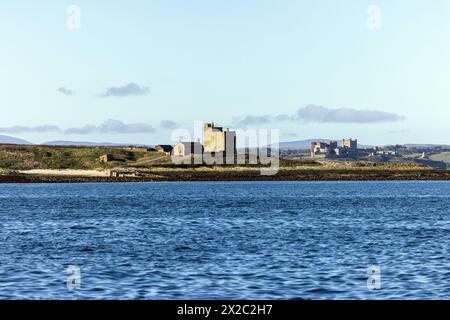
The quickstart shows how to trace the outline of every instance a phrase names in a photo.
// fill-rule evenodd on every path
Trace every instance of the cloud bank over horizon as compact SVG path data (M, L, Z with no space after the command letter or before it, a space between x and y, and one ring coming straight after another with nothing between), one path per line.
M253 126L266 125L281 122L306 123L325 123L362 124L391 123L403 120L405 117L395 113L373 110L363 110L348 108L339 108L333 109L315 105L308 105L299 109L292 115L285 114L271 115L247 115L243 118L233 118L233 124L226 127L245 128ZM109 134L132 134L155 133L159 130L173 130L181 125L173 120L162 120L155 126L144 122L128 123L113 119L109 119L98 125L88 124L83 126L71 127L64 129L57 125L53 125L25 126L17 125L9 127L0 127L0 133L10 134L33 133L56 133L68 135Z
M62 133L63 131L58 126L52 125L29 126L23 126L15 125L17 126L5 127L0 127L0 133L10 134L31 133Z
M338 108L334 109L312 104L310 104L302 108L298 109L294 115L281 114L277 115L248 115L243 118L234 118L233 123L238 126L247 127L253 125L262 125L277 122L290 121L304 123L342 123L365 124L382 123L397 122L405 119L405 117L399 114L382 111L372 110L362 110L350 108Z
M180 125L180 124L174 121L170 120L162 120L161 122L160 120L159 127L162 129L175 129L179 127Z
M375 123L396 122L404 119L404 116L398 115L398 114L381 111L371 110L360 110L349 108L344 108L332 109L317 105L308 105L305 107L297 110L297 119L301 121L310 122L335 123Z
M87 125L79 127L72 127L64 130L58 126L54 125L30 126L22 126L0 127L0 133L14 134L29 133L59 133L67 135L85 135L94 133L103 134L129 134L148 133L152 133L156 131L152 125L144 123L124 123L118 120L109 119L98 125Z

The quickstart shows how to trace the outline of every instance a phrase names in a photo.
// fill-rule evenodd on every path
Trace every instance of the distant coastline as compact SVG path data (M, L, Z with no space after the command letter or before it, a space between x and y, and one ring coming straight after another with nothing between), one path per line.
M402 162L406 157L393 157L381 162L353 159L312 159L302 155L286 153L280 156L276 175L261 175L262 164L234 164L228 165L180 164L173 163L168 151L161 147L150 148L139 146L122 147L112 146L68 146L0 145L0 183L42 183L123 182L178 181L316 181L418 180L450 180L450 170L428 167L426 162Z
M95 175L82 170L77 175L75 170L70 175L66 174L45 174L45 172L28 174L22 173L7 173L0 174L0 183L82 183L97 182L112 183L129 182L186 181L366 181L373 180L377 181L396 180L450 180L450 170L444 170L430 169L398 170L392 169L388 170L372 169L310 169L289 170L281 169L276 175L270 176L263 176L256 170L247 170L243 168L239 170L200 170L192 169L170 170L158 171L157 169L150 172L127 174L116 177L108 176L103 174Z

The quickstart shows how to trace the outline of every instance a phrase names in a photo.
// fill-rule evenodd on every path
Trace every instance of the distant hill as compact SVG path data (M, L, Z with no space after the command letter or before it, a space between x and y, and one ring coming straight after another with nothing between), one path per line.
M440 147L444 149L450 149L450 145L442 144L403 144L408 148L431 148Z
M79 141L71 141L57 140L55 141L50 141L42 143L42 145L61 146L146 146L148 145L138 144L117 143L105 142L99 142Z
M282 149L310 149L312 141L313 142L327 142L333 139L308 139L306 140L293 141L285 142L280 142L279 144L279 148Z
M30 142L25 140L9 136L4 135L0 135L0 144L34 144Z

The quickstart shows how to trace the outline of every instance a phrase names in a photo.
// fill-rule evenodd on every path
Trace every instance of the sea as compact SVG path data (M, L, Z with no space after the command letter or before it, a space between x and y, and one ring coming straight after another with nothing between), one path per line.
M269 299L450 299L450 181L337 181L333 182L181 182L46 184L0 184L0 299Z

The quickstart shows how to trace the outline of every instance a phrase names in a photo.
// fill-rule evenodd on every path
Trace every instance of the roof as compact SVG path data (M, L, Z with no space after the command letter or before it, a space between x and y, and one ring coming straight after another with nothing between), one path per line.
M157 145L156 144L155 149L161 149L165 151L170 151L174 148L173 147L172 145Z
M223 132L223 127L215 126L214 122L210 122L212 123L206 123L207 126L213 129L212 130L212 131L216 131Z

